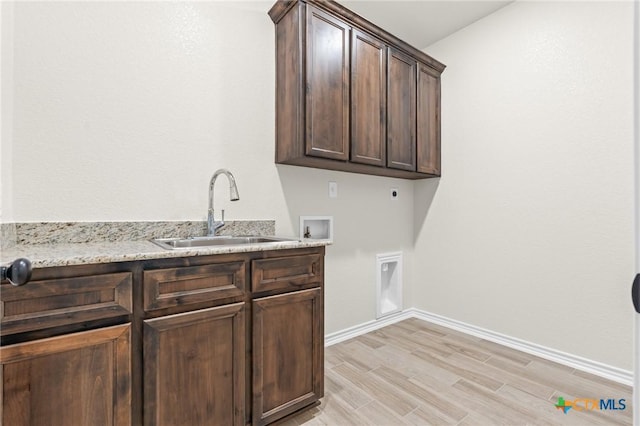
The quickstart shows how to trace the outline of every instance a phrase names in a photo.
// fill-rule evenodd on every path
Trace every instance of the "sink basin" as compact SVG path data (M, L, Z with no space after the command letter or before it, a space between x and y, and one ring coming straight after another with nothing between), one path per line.
M294 239L276 237L254 236L220 236L216 237L201 237L179 238L172 238L154 239L150 241L165 249L173 250L178 249L204 248L208 247L225 246L229 246L253 244L273 244L290 241L299 241Z

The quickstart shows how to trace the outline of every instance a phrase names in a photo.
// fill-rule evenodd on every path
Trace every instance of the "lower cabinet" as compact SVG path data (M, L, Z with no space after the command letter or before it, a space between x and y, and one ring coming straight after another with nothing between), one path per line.
M265 425L311 405L323 396L323 312L324 247L93 265L81 265L34 269L33 281L19 288L0 282L0 425L13 426L164 426Z
M122 426L131 424L131 324L125 324L10 345L0 348L2 386L0 393L2 419L1 424L9 426L32 426L107 425Z
M198 425L244 425L245 386L245 302L222 306L145 320L143 328L143 340L144 424L148 426L155 425L189 426Z
M252 364L253 378L253 397L252 418L254 425L262 425L270 423L317 401L323 396L323 319L322 292L321 287L255 299L253 303L253 360Z

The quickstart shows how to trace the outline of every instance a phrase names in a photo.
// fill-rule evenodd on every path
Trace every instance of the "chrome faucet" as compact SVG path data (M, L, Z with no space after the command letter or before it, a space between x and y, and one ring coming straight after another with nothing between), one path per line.
M239 200L239 196L237 187L234 176L226 169L220 169L215 172L211 178L209 186L208 220L207 221L207 236L215 236L218 229L224 226L224 210L222 210L221 221L215 221L214 216L214 187L217 177L221 174L227 175L230 185L230 200L235 201Z

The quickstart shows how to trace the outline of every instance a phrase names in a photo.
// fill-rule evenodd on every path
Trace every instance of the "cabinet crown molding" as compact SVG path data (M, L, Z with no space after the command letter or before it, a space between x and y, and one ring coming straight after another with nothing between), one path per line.
M383 29L333 0L278 0L267 13L276 25L288 11L297 4L301 3L306 4L310 4L314 6L325 10L339 17L348 21L352 25L373 35L414 57L432 68L439 74L443 72L446 67L446 65L433 58L424 52L416 48Z

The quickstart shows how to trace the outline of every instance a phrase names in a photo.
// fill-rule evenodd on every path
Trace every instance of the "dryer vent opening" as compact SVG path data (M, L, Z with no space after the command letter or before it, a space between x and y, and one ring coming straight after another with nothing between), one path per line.
M377 254L377 313L376 317L380 318L397 312L402 311L402 252L397 253Z

